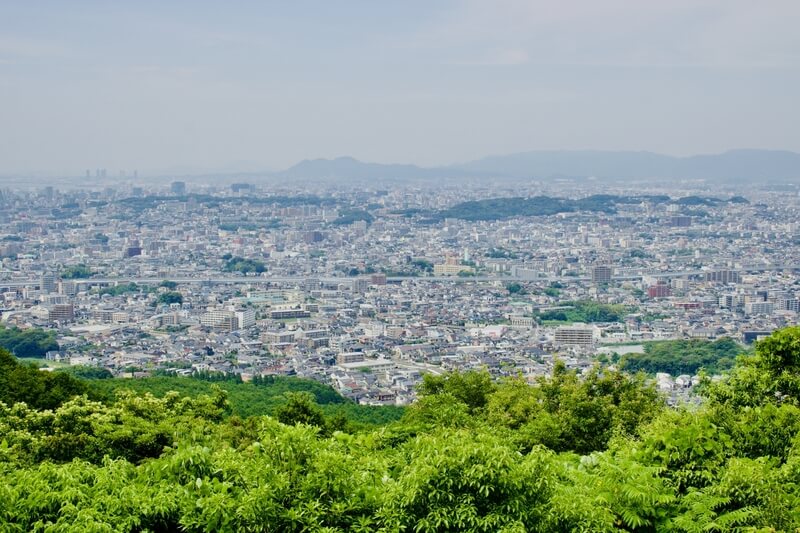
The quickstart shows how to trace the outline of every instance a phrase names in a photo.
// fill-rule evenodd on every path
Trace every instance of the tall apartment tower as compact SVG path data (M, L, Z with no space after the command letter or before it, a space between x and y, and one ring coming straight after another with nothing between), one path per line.
M612 278L613 270L611 266L605 265L597 265L592 268L591 273L591 281L594 283L610 283Z
M55 293L57 289L57 279L56 274L47 272L41 275L40 282L40 291L45 294Z
M741 283L741 277L738 271L727 269L721 269L723 270L710 271L705 274L705 281L721 283L725 284L732 283L736 284Z

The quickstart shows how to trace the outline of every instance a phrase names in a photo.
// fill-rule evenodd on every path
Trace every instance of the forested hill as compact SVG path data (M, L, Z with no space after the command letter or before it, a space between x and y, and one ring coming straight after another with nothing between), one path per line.
M538 196L527 198L520 197L494 198L462 202L431 215L434 219L455 218L472 221L486 221L499 220L521 216L546 216L581 211L612 214L617 212L617 207L626 204L635 204L646 202L657 204L669 203L681 206L713 206L728 203L740 203L749 201L741 197L732 197L728 199L700 196L689 196L675 199L662 195L624 196L603 194L599 194L578 199Z
M551 376L530 383L518 378L498 383L482 372L426 376L419 390L420 399L397 420L376 425L352 424L343 416L326 414L312 392L287 392L271 416L237 416L231 413L234 392L207 383L207 393L96 393L92 384L63 374L64 384L80 384L74 391L65 390L59 406L10 404L4 379L0 392L0 531L420 531L556 531L794 531L800 528L800 327L785 329L758 343L753 354L740 357L725 380L702 385L702 405L669 409L643 375L596 369L581 377L557 364ZM15 375L34 382L46 374L20 365L6 353L0 354L0 376Z

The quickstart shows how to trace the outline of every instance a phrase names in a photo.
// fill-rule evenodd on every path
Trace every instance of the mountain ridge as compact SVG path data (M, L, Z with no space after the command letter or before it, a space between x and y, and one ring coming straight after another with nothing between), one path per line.
M273 175L290 179L418 179L483 177L545 179L564 176L609 179L656 179L663 178L743 181L748 180L800 180L800 153L784 150L738 149L715 154L701 154L679 157L644 151L602 151L598 150L532 151L489 156L464 163L438 167L423 167L411 164L389 164L362 162L348 155L331 159L307 159Z

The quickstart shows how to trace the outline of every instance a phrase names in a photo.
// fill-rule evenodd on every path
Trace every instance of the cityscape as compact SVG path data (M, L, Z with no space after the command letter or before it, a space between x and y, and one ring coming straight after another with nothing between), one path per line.
M3 190L0 224L2 327L55 331L58 348L43 355L53 363L102 367L121 378L206 372L236 375L244 381L269 375L299 376L330 385L344 396L367 405L408 405L425 373L487 369L496 377L520 375L531 381L550 373L557 359L580 372L644 352L642 343L664 340L730 338L744 346L796 322L800 304L800 250L796 236L800 197L795 189L763 186L717 195L695 182L676 188L641 189L581 181L432 186L381 184L371 187L296 188L246 183L212 186L175 180L163 186L122 185L100 189ZM657 386L675 400L687 397L699 379L695 373L676 375L660 372ZM552 206L568 198L584 202L561 212L534 216L515 216L516 201L526 197Z
M800 533L800 1L745 1L534 0L142 2L5 0L0 9L0 533Z

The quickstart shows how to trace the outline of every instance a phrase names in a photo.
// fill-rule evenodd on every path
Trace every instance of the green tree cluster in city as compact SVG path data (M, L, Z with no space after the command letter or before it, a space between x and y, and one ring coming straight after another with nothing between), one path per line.
M183 295L179 292L173 291L169 291L159 294L157 299L157 303L160 304L169 305L174 303L181 304L183 303Z
M254 259L231 256L230 254L226 254L222 257L225 262L223 268L224 272L240 272L244 274L253 273L262 273L266 271L266 266L262 261Z
M89 278L95 274L89 267L84 264L79 264L77 265L73 265L66 268L59 274L62 279L80 279Z
M48 351L59 351L59 346L56 340L55 332L51 330L44 330L40 328L34 328L22 329L15 327L8 327L0 325L0 349L5 349L18 357L35 358L43 358Z
M544 321L593 323L621 321L630 310L624 306L617 304L604 304L591 300L567 301L558 305L565 309L556 309L543 312L536 315L539 320Z
M731 369L734 365L736 357L744 352L745 348L731 338L726 337L713 341L701 339L658 341L644 343L644 354L628 354L622 360L622 368L629 371L634 372L641 370L650 373L665 372L673 375L688 374L694 374L702 369L711 374L715 374Z

